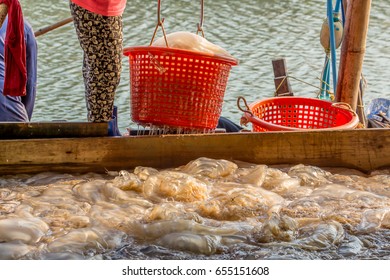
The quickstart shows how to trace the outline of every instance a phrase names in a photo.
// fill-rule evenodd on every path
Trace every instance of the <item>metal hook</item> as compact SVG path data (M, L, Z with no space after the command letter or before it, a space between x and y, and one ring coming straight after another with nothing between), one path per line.
M203 29L204 12L204 0L200 0L201 4L201 12L200 23L197 24L197 35L200 31L201 33L203 38L205 37Z
M158 0L157 15L157 23L151 40L150 45L151 46L153 42L159 26L161 26L162 30L166 45L168 48L168 42L166 36L165 30L163 25L164 19L163 17L161 20L160 16L161 10L161 0Z
M157 22L158 24L162 21L160 19L161 5L161 0L158 0L157 15Z
M165 42L167 47L169 47L167 37L166 39L166 34L165 29L163 24L164 20L164 18L161 18L160 13L161 15L161 0L158 0L157 9L157 22L152 38L150 42L150 46L152 45L157 32L159 26L161 26L164 37ZM197 24L197 35L200 31L201 33L203 38L205 37L203 28L204 14L204 0L200 0L201 4L201 12L200 23Z

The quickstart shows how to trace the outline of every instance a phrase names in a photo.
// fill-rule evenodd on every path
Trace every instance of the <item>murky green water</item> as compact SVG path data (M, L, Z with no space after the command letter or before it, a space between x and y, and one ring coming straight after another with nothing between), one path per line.
M263 98L273 96L274 90L272 59L285 56L290 75L303 80L312 85L318 86L324 60L324 52L319 42L319 32L326 13L326 0L285 1L265 0L247 0L237 1L205 0L204 25L206 36L208 40L223 47L240 60L240 65L232 69L225 97L222 114L236 122L240 120L241 114L236 105L237 97L242 95L250 102ZM81 52L72 24L38 37L39 52L38 95L33 121L54 120L62 119L86 121L86 114L81 73ZM386 0L372 1L370 24L363 72L368 82L364 100L366 104L374 98L381 97L390 98L388 79L390 75L390 41L387 36L390 29L390 2ZM125 46L147 45L152 37L157 18L157 0L129 0L124 14ZM162 15L165 19L166 32L183 31L196 32L196 25L200 20L200 1L178 0L163 0L162 5ZM21 0L23 11L36 30L70 16L67 1L59 0L36 1L32 0ZM119 125L121 130L133 125L130 119L128 63L125 57L123 76L116 98L116 104L119 108ZM293 91L299 96L316 97L317 88L291 79Z

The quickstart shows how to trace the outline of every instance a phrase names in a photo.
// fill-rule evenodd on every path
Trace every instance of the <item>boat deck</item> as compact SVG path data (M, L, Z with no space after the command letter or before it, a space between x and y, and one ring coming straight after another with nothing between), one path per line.
M305 164L323 167L340 167L357 169L367 173L376 169L390 167L390 129L319 130L292 132L271 132L255 133L251 132L178 135L133 136L109 137L101 135L107 134L107 126L100 124L96 125L75 123L72 130L72 123L64 124L34 124L29 129L23 125L19 125L25 137L19 137L15 139L0 139L0 175L45 172L46 171L83 173L88 172L102 173L108 170L132 169L137 166L145 166L159 168L164 168L180 166L200 157L243 161L252 163L269 165L290 164ZM31 134L32 127L40 127L41 134ZM84 133L75 137L75 131L82 129ZM5 129L2 124L0 131L4 138ZM50 131L50 135L44 135L43 131Z

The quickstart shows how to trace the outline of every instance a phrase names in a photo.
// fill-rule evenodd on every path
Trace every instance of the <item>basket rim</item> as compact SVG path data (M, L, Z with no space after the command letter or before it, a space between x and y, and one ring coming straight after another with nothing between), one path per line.
M359 119L357 114L353 114L350 110L341 107L337 107L337 109L344 113L347 112L352 113L351 120L347 123L340 125L336 127L322 128L318 128L312 129L291 127L279 125L264 121L254 115L250 112L244 112L244 117L251 123L269 130L270 131L302 131L309 130L313 131L316 130L320 131L327 130L332 130L351 129L356 127L359 123ZM250 110L251 110L256 106L260 104L267 103L271 101L284 99L285 100L308 100L313 101L317 103L321 103L325 104L326 103L331 106L334 104L333 102L316 98L305 97L289 96L284 97L278 97L268 98L256 101L248 105Z
M169 54L180 54L189 55L208 58L218 60L225 63L232 65L230 66L234 66L238 65L238 60L234 58L230 58L222 56L216 55L212 55L210 54L193 51L174 48L168 47L144 46L132 46L130 47L125 47L123 50L123 55L128 56L129 56L133 53L137 52L154 51L163 52Z

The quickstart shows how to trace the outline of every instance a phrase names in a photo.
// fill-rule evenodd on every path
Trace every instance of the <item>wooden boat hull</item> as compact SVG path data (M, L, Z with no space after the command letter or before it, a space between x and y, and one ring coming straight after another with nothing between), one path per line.
M48 171L63 172L94 172L101 173L107 170L111 171L125 169L131 169L137 166L146 166L160 168L177 167L197 158L204 157L219 159L236 160L260 164L274 165L287 164L305 164L323 167L337 167L352 168L367 172L377 169L390 167L390 129L357 129L355 130L316 130L300 132L229 133L198 135L173 135L151 136L105 137L18 139L6 139L0 140L0 175L10 174L35 173Z

